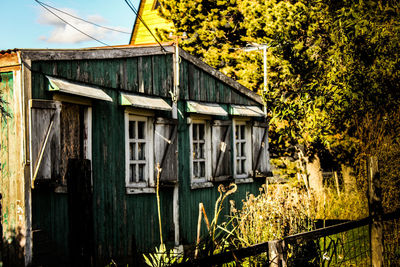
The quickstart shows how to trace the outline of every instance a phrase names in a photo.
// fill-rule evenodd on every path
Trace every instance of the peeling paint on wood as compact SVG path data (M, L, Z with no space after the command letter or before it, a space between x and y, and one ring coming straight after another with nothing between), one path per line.
M6 118L0 118L1 123L0 134L0 161L1 165L0 176L0 194L2 194L2 200L3 236L5 241L6 253L13 250L18 251L22 251L22 254L10 254L10 264L20 264L24 261L23 254L23 248L25 244L25 233L26 229L24 221L25 212L24 191L23 146L23 139L21 106L21 90L19 82L21 72L15 71L13 72L1 73L0 91L3 98L8 104L6 108L11 116Z

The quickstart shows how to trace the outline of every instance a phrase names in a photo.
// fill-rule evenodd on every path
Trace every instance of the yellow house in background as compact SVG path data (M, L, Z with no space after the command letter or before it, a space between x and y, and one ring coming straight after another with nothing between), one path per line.
M138 13L141 18L150 29L152 33L156 36L156 29L164 29L171 32L173 28L173 24L160 16L157 9L160 5L159 0L141 0L139 5L139 9ZM130 42L130 45L134 45L153 44L157 42L142 22L137 16L135 20Z

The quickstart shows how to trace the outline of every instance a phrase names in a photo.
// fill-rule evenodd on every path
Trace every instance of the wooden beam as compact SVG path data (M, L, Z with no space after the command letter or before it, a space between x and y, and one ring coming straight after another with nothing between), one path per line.
M373 267L378 267L383 266L383 223L382 218L383 212L381 192L380 179L380 175L378 169L378 160L376 156L371 156L373 157L369 157L367 162L368 166L367 171L368 169L369 201L369 213L372 218L372 222L370 225L370 231L371 253L371 262Z
M72 60L95 59L108 59L123 58L134 57L169 54L172 54L174 50L172 46L164 46L167 52L161 50L160 46L144 46L140 47L128 46L126 47L103 47L99 48L77 49L21 49L22 53L22 57L25 61L28 59L32 61L44 60L42 61L51 60Z

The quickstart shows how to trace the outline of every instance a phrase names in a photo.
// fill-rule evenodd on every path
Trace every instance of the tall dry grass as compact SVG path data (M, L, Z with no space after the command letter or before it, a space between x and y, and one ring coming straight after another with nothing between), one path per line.
M271 240L279 239L286 236L313 229L313 224L316 214L316 209L315 198L302 189L285 185L267 185L260 188L260 193L257 197L251 194L243 201L243 206L241 210L233 210L234 219L233 224L236 230L236 235L238 239L243 246L247 246Z

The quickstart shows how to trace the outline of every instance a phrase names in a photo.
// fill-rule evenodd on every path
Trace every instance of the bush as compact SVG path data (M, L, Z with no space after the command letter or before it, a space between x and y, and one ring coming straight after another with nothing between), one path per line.
M302 189L285 185L267 185L262 186L259 196L249 195L243 203L242 210L234 212L234 225L236 228L237 237L244 247L254 244L279 239L286 236L305 231L308 231L314 228L314 221L316 213L315 206L315 198Z

